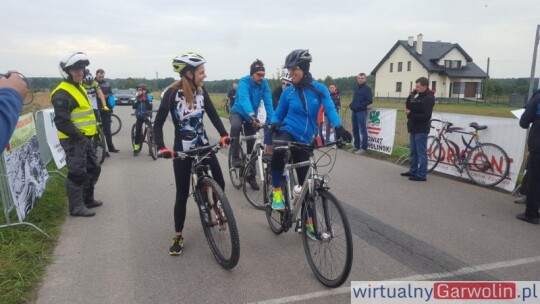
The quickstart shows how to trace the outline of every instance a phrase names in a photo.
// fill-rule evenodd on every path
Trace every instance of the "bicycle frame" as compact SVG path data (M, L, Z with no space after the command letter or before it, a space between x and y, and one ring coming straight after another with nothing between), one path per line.
M255 141L252 152L249 157L250 160L254 157L259 157L257 163L258 163L258 167L261 180L264 180L264 168L262 158L262 153L259 152L264 150L264 146L262 142L263 135L261 135L257 132L256 134L248 136L242 136L241 138L241 142L246 142L249 140L255 139ZM246 163L249 161L248 159ZM241 149L241 144L240 147Z

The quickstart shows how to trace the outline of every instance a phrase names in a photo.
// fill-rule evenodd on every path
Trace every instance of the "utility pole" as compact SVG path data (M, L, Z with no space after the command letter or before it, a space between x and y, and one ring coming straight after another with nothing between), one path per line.
M490 61L490 57L488 57L487 62L487 72L486 70L487 77L485 81L484 94L483 98L485 103L486 101L487 103L488 86L488 81L490 77L489 78Z
M540 25L537 25L537 27L535 39L532 65L531 70L531 74L529 88L528 96L527 100L528 100L532 97L533 89L534 85L536 60L537 56L537 51L540 38Z

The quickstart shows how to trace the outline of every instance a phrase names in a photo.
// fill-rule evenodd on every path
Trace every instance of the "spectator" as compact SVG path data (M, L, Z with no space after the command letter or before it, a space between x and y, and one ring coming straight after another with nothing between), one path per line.
M409 171L401 174L401 176L406 176L412 181L426 181L427 177L427 138L430 131L430 122L435 101L433 92L428 87L429 81L426 77L422 77L416 80L415 90L411 91L407 99L405 112L407 116L407 127L409 134L410 156L410 167Z
M250 74L241 78L238 85L237 93L235 103L231 110L229 118L231 125L230 136L238 142L242 126L246 136L254 135L260 126L260 123L257 118L258 109L262 100L263 100L268 120L272 118L274 110L272 104L271 94L268 82L265 78L265 68L263 62L257 59L250 65ZM240 167L242 163L238 144L232 144L230 151L233 156L233 166ZM248 172L246 178L252 189L256 190L260 189L254 176L255 172ZM250 155L254 145L254 139L247 141L247 154Z
M368 147L367 122L367 108L372 102L372 91L366 83L366 73L360 73L357 79L358 85L355 89L353 99L349 107L352 111L352 117L351 121L352 125L354 140L354 147L349 151L358 154L362 154L366 152ZM360 140L360 133L362 138Z
M106 104L104 96L99 85L95 80L89 69L85 69L85 76L83 80L83 86L86 90L91 104L95 114L98 121L100 120L99 109L101 108L105 111L108 111L109 109ZM101 103L101 107L97 104ZM97 101L99 97L99 102Z
M54 107L55 116L54 121L58 131L60 143L66 154L66 163L68 170L66 185L69 207L69 211L72 216L94 216L95 212L89 209L100 206L104 203L94 199L94 187L99 178L101 170L92 139L97 133L96 119L85 90L81 85L84 75L84 70L90 63L86 54L81 52L70 52L62 57L59 64L60 71L63 81L51 92L51 101Z
M238 83L234 82L233 81L232 88L228 93L229 103L229 109L233 107L236 98L237 84Z
M134 144L133 149L134 156L137 156L140 151L141 138L142 126L145 120L152 117L152 111L153 107L152 102L153 98L148 92L147 86L143 84L139 84L136 89L137 89L137 94L136 101L131 108L135 109L136 121L136 125L135 140Z
M339 115L339 110L341 109L341 105L340 96L339 92L335 84L330 84L328 88L330 93L330 96L334 103L335 107ZM326 112L325 110L324 119L326 126L326 135L325 142L330 142L330 136L334 128L330 121Z
M276 87L272 92L272 103L274 111L277 107L283 90L292 85L292 82L288 73L286 73L281 79L281 85ZM268 123L264 128L264 136L265 152L269 154L273 152L273 148L272 135L269 130ZM268 117L267 120L270 121L271 117Z
M528 179L528 187L526 187L526 208L524 213L516 215L517 219L533 224L539 224L539 220L540 216L539 212L540 204L540 189L536 186L540 184L540 113L539 105L540 101L540 94L535 94L526 106L525 111L520 119L520 127L527 129L530 125L530 130L528 138L528 145L529 153L527 169Z
M109 153L110 152L117 153L121 150L116 149L112 141L111 128L111 115L113 111L113 106L108 103L109 97L112 93L112 88L109 82L105 81L105 71L102 69L98 69L96 72L96 79L102 91L108 106L109 111L105 110L105 108L100 108L100 112L102 121L103 131L105 135L106 140Z
M15 129L19 117L19 113L22 107L24 98L26 97L28 90L25 82L16 71L9 71L9 77L0 76L0 131L0 153L1 155L9 142L9 140Z

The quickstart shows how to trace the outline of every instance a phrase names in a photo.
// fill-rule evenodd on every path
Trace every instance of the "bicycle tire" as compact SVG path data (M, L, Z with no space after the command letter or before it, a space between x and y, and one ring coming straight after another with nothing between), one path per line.
M95 149L96 155L100 164L103 164L106 158L107 151L104 133L101 127L97 127L97 133L93 140Z
M242 161L242 166L239 168L234 167L233 164L232 146L234 145L238 145L238 149L240 153L240 157L243 161L244 155L242 149L242 148L238 140L233 140L231 144L231 148L229 150L228 160L229 174L231 181L232 184L234 188L239 189L242 187L242 180L243 176L242 176L244 168L244 164Z
M317 190L319 195L316 199L304 203L304 207L302 213L302 236L305 254L309 265L318 280L324 285L328 287L335 288L343 284L347 279L350 273L353 260L353 241L348 219L338 199L332 194L325 190ZM306 228L307 218L307 211L311 207L314 228L318 239L315 241L308 237ZM333 249L331 243L339 240L343 238L345 250L342 246L337 250L330 252ZM341 266L326 266L321 264L324 262L334 262L344 264ZM330 271L335 269L339 272L335 275L330 275L325 269ZM336 218L341 218L341 225L337 223L329 223ZM314 259L320 257L326 261L318 263ZM312 246L320 246L321 248L313 250ZM336 258L340 254L344 254L344 258ZM330 210L331 206L335 209Z
M284 230L283 224L285 220L286 214L289 210L287 206L289 206L288 201L288 194L287 187L282 186L283 199L284 197L286 208L284 212L273 210L271 206L272 202L272 196L273 190L271 174L271 170L267 170L267 175L266 194L266 203L265 205L266 209L265 213L266 215L267 221L272 232L277 235L281 234ZM282 185L285 185L286 181L285 178L282 178Z
M217 182L211 178L207 177L203 177L198 183L196 187L198 196L197 203L203 229L206 238L209 245L210 249L216 260L223 268L230 269L236 266L239 260L240 252L240 244L237 226L232 209L224 192ZM222 238L227 237L227 233L230 239L226 241L226 246L231 248L220 248L218 244ZM212 209L208 198L210 193L213 201L218 203L213 204Z
M427 148L428 162L427 171L428 173L433 171L441 160L442 152L440 140L437 137L433 136L428 136L427 144Z
M117 115L113 114L111 114L111 136L113 136L119 133L122 127L122 123L120 119Z
M157 160L157 156L158 152L157 150L157 146L155 142L155 139L153 127L148 127L147 130L147 143L149 147L149 153L153 160Z
M510 165L509 159L507 153L498 145L490 143L484 143L476 146L467 156L465 169L469 177L475 184L486 187L497 185L505 179L508 174ZM490 175L494 178L487 181L479 176L478 172ZM499 157L499 166L495 165L492 161L497 159ZM479 159L482 163L478 163ZM494 172L496 168L498 172ZM474 159L470 159L474 157Z
M133 124L131 132L131 136L132 148L134 147L135 143L136 128L136 124ZM140 141L139 148L138 150L135 150L133 151L139 153L142 149L142 148L144 141L144 135L141 134L141 138L142 137ZM141 133L143 133L142 131Z
M263 157L258 155L258 157L254 157L249 161L244 170L243 178L242 183L242 187L244 195L249 203L255 208L259 210L265 210L265 195L263 187L266 181L266 173L263 172L263 179L261 180L261 176L259 171L258 164L259 157ZM256 173L254 178L260 187L260 190L254 190L252 189L247 177L251 170Z

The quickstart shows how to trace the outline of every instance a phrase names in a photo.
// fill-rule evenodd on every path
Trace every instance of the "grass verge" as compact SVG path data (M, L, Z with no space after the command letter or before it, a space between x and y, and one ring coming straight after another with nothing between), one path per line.
M50 177L45 193L38 201L36 206L29 214L25 220L36 225L50 235L52 239L47 238L36 230L28 226L17 226L0 229L0 303L10 304L19 303L30 303L34 301L37 294L37 287L43 276L47 265L52 262L54 247L67 213L67 202L65 188L65 180L54 172ZM48 165L49 172L56 169L53 163ZM17 222L16 215L12 212L11 222ZM0 223L5 224L5 217L1 216ZM63 174L67 173L64 167Z

